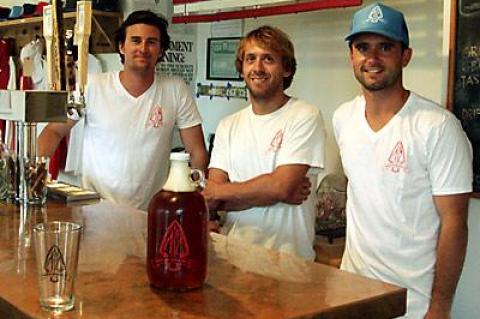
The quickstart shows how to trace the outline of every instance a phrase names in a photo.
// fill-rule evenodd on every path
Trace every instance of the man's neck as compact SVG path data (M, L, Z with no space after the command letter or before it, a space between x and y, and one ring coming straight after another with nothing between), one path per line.
M135 72L123 70L124 71L120 71L120 81L123 86L132 96L137 97L143 94L147 90L148 90L154 81L155 77L155 73L142 74Z
M288 101L291 98L282 92L281 93L271 97L265 98L257 98L250 96L250 99L252 104L253 112L258 115L264 115L272 113L284 106Z
M365 90L363 91L366 102L365 115L367 121L373 131L378 131L386 125L402 108L405 104L410 94L410 92L402 87L398 88L395 88L378 91L369 91Z

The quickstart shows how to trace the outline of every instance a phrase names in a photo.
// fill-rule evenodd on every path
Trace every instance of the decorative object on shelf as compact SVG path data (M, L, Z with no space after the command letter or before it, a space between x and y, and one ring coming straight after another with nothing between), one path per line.
M17 5L15 5L11 7L10 15L9 13L8 19L17 19L21 17L23 13L23 6Z
M4 21L9 17L11 10L10 8L6 7L0 6L0 22L3 21Z
M214 97L223 97L229 100L232 98L238 98L247 100L247 90L246 86L232 86L228 81L226 85L214 85L211 82L210 85L205 85L197 82L197 92L196 94L197 98L201 96L209 96L211 100Z
M210 80L220 80L243 81L236 69L235 64L237 47L241 37L222 37L220 38L209 38L207 41L207 71L206 78Z
M95 54L116 52L113 36L123 20L121 12L110 12L93 10L92 15L91 40L90 43L91 53ZM0 37L5 38L15 38L15 52L20 52L21 48L37 37L43 37L43 17L36 12L32 17L11 19L5 20L3 17L6 11L0 7ZM63 14L65 30L71 30L75 29L76 16L77 12L67 12ZM37 5L37 11L45 7L40 1Z
M23 6L23 12L21 17L24 18L32 17L36 10L37 5L35 4L29 3L25 3L21 6Z
M345 236L346 218L346 198L347 178L342 174L328 174L322 180L317 190L316 221L315 226L316 234L319 235L328 237L330 243L332 243L334 238Z

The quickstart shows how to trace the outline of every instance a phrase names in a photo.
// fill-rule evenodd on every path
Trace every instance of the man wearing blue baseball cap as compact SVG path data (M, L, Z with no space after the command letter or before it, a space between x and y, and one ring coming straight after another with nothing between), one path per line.
M341 268L345 270L399 285L407 288L407 312L403 318L428 319L450 318L451 307L456 287L463 265L467 242L467 222L469 194L472 190L472 153L470 144L459 122L454 115L438 105L404 88L402 80L402 73L412 57L407 26L403 14L378 2L358 10L354 15L350 31L346 38L350 48L350 61L356 78L361 85L362 94L351 101L340 106L334 114L333 125L336 139L340 149L343 167L348 178L347 203L347 240Z

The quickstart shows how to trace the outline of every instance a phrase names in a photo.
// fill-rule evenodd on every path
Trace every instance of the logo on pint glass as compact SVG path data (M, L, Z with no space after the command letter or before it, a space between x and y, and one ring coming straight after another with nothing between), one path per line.
M160 127L163 123L163 115L162 108L159 106L157 106L152 109L147 125L147 127L150 126L156 128Z
M401 170L405 170L407 166L407 156L405 150L401 141L398 141L390 155L386 164L385 163L385 168L389 170L394 173L397 173L401 171Z
M54 283L58 282L60 278L66 276L66 266L64 258L60 249L57 245L52 245L49 250L46 256L43 268L44 272L43 276L48 276L50 281Z
M176 272L181 270L183 265L189 267L191 263L190 259L189 261L190 249L185 234L181 225L177 220L173 220L167 228L166 232L162 240L160 247L159 252L155 261L156 263L165 265L165 269L171 272Z

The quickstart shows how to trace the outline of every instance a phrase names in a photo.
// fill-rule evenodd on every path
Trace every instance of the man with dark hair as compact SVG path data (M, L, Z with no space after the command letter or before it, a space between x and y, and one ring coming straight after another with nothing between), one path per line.
M298 99L286 95L284 90L290 86L296 70L296 63L293 46L287 35L279 29L267 25L250 32L240 43L237 52L236 66L238 71L245 80L249 93L251 105L221 121L216 132L207 186L204 191L210 209L227 210L226 220L222 230L228 237L251 243L263 245L268 248L293 254L306 259L313 260L315 256L313 249L315 210L311 189L312 185L316 185L316 175L324 163L324 128L321 114L318 108Z
M403 14L397 10L379 3L375 3L355 12L350 32L346 38L350 48L350 60L354 74L362 88L362 94L337 108L333 118L333 126L343 165L348 180L346 212L347 216L346 246L341 265L342 269L395 284L407 288L407 312L404 318L415 319L449 319L456 285L461 273L467 242L467 222L469 193L472 189L472 154L470 145L459 122L453 114L436 104L404 88L402 81L403 68L407 66L412 56L407 26Z
M169 38L167 31L168 22L150 11L136 11L129 15L120 28L116 36L117 49L124 67L122 71L98 74L89 78L86 94L86 104L82 166L82 182L84 186L100 193L102 197L117 203L124 204L142 209L146 209L151 198L162 186L166 180L173 133L175 124L180 130L180 136L187 152L191 154L192 166L206 170L208 159L201 126L201 119L191 92L182 80L175 78L159 77L155 72L155 66L168 48ZM61 140L79 120L78 116L63 123L51 123L43 130L38 142L38 154L51 156Z
M149 11L136 11L131 13L118 29L115 34L115 47L120 56L122 64L124 64L125 58L123 54L120 49L120 44L125 43L127 30L128 27L137 24L144 24L154 26L159 30L160 34L160 46L163 50L157 62L159 62L169 47L170 41L170 37L167 30L168 26L168 22L163 18Z

